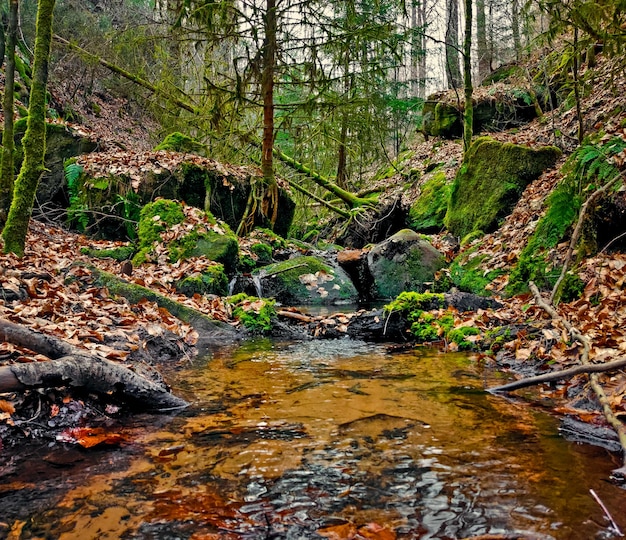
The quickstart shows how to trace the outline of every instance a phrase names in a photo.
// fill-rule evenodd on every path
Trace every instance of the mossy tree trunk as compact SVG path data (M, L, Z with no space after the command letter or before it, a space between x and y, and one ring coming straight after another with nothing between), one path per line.
M463 138L464 144L464 150L466 153L471 144L473 132L473 89L471 69L472 23L472 0L465 0L465 9L466 13L465 26L464 49L464 92L465 100L464 123L464 134Z
M39 0L37 14L33 75L30 96L29 113L26 132L23 140L24 158L20 172L16 181L7 221L2 234L4 242L4 251L23 255L28 225L31 215L38 183L45 169L44 164L46 133L45 117L46 113L46 92L48 76L48 66L52 35L52 22L55 0Z
M4 126L2 137L2 153L0 167L0 226L5 224L11 201L14 184L14 154L15 150L14 137L14 120L13 113L14 109L15 53L17 33L19 0L9 0L9 15L6 48L5 90L3 98Z

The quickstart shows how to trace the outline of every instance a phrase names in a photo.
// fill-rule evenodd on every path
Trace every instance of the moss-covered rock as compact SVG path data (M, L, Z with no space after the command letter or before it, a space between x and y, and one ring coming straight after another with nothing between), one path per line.
M228 280L222 264L216 264L207 268L203 272L194 275L188 276L176 283L176 289L187 296L191 297L197 294L204 295L211 294L221 296L228 294Z
M81 253L86 254L94 258L111 258L117 261L123 261L131 259L135 252L135 247L131 245L123 245L108 249L86 248L81 248Z
M435 273L445 265L445 257L420 235L413 231L406 229L400 231L383 242L377 245L368 253L367 262L369 271L373 279L371 298L392 298L404 291L424 291L434 279Z
M423 114L423 122L422 129L427 135L438 136L445 138L460 138L463 132L462 113L459 108L436 99L436 96L432 96L424 103Z
M449 205L444 222L448 229L457 236L462 237L475 231L490 232L496 229L499 221L509 214L528 184L540 176L543 171L553 166L561 154L559 149L551 146L535 149L509 143L502 143L487 137L483 137L476 140L469 149L452 186Z
M166 136L164 140L153 149L156 151L162 150L202 155L206 155L206 146L191 137L190 137L179 132L175 132Z
M420 194L411 207L409 211L409 224L411 228L417 231L430 232L438 231L442 228L449 201L451 186L448 182L443 171L437 171L422 184Z
M357 291L347 275L342 269L329 264L320 258L313 256L299 256L282 262L271 264L254 272L254 277L258 282L262 297L272 297L282 304L294 305L309 304L332 304L353 303L358 300Z
M179 153L155 151L142 154L120 153L108 160L105 166L78 162L84 169L77 181L74 190L75 196L88 215L93 212L110 215L111 219L104 221L90 220L90 231L112 239L118 238L126 233L125 226L129 218L126 211L126 202L136 203L139 207L159 198L184 201L187 205L206 210L236 230L245 212L250 193L257 181L255 169L222 164L206 158ZM273 231L282 236L287 236L295 211L295 203L287 190L280 187L278 193L278 218ZM255 216L255 225L268 227L267 218L259 214ZM142 163L141 167L129 166L129 162Z
M161 199L146 205L141 211L138 229L138 241L139 251L132 260L135 265L148 261L158 261L160 256L165 256L170 263L183 259L204 256L211 260L222 264L226 272L231 272L236 268L238 260L238 240L227 225L219 222L210 214L193 207L188 207L177 201Z

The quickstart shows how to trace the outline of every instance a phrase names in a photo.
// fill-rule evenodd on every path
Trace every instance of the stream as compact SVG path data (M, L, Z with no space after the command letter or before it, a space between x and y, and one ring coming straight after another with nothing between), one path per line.
M443 353L427 348L399 351L388 346L341 340L278 344L261 340L217 351L168 376L175 393L193 401L192 407L173 416L138 416L119 428L126 442L117 448L81 450L58 444L38 450L7 482L0 478L0 521L6 525L6 538L95 539L411 539L457 539L481 535L510 534L512 538L581 540L617 538L588 490L594 489L622 529L626 529L626 492L608 481L610 471L619 465L619 458L600 448L568 442L558 434L558 420L521 402L483 392L485 387L503 380L482 368L476 358L464 353Z

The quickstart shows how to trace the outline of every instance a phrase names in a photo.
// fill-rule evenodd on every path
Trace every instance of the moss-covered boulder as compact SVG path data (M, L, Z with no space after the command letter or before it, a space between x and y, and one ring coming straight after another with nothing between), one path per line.
M166 139L162 145L166 150L139 153L125 152L111 153L101 156L94 154L87 159L79 158L75 164L80 170L80 174L67 179L71 198L77 211L72 214L83 218L92 233L97 233L108 238L117 239L128 236L127 226L128 220L137 219L131 211L159 198L184 201L187 205L206 210L227 224L235 231L245 213L251 190L258 189L258 169L225 164L194 154L194 140L173 133L170 140ZM278 203L278 218L273 231L282 236L287 236L295 211L295 204L285 184L279 178ZM254 225L264 227L269 225L267 218L259 212L254 217ZM111 217L105 221L101 219L103 214ZM184 150L176 153L172 148Z
M474 114L473 127L474 133L507 129L528 123L538 115L533 100L534 90L500 83L486 91L477 92L474 98ZM459 95L454 90L431 95L424 105L422 116L423 120L422 128L425 134L450 139L461 138L463 133L463 121L464 107L459 101Z
M411 228L417 231L428 232L436 232L443 228L444 220L448 205L450 196L451 186L447 179L444 171L439 170L431 174L424 182L421 187L420 195L411 206L409 212L409 224Z
M356 289L345 272L340 268L314 256L299 256L277 263L271 264L254 272L253 276L257 282L261 296L274 298L282 304L291 305L315 304L316 305L354 303L359 299Z
M439 136L445 138L460 138L463 133L462 113L459 108L438 99L436 95L432 95L428 99L424 104L422 115L423 121L422 128L425 134L433 136Z
M444 222L447 228L455 235L461 237L476 231L490 232L497 228L499 221L511 212L526 186L541 175L543 171L553 166L562 153L558 148L551 146L535 149L509 143L502 143L487 137L483 137L475 140L466 155L453 184L448 207Z
M165 137L163 141L154 148L155 152L161 150L186 153L191 153L203 156L206 156L207 147L195 139L179 132L173 132Z
M133 259L133 264L137 265L147 261L158 262L162 258L171 263L193 257L204 257L222 264L227 273L236 269L238 258L238 240L226 224L218 222L211 214L172 200L160 199L145 206L141 211L138 232L138 242L139 250Z
M213 295L224 296L228 294L228 279L226 275L222 264L217 263L206 268L202 272L198 272L188 276L176 283L176 289L187 296L192 297L196 294L203 295Z
M404 291L422 291L428 288L428 284L433 282L436 271L442 268L445 264L445 257L425 239L414 231L406 229L400 231L376 246L368 253L367 262L369 271L373 279L372 292L371 297L381 299L394 298Z

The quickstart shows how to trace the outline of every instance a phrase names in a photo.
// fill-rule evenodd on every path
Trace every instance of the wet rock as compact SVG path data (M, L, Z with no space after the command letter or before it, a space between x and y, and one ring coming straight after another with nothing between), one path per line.
M253 275L259 285L259 294L266 298L271 297L285 305L322 304L345 304L357 302L358 296L356 289L346 273L338 266L327 260L314 256L297 256L286 261L272 264L255 271Z
M613 452L621 452L621 446L616 432L611 428L607 426L596 425L581 421L571 417L565 417L561 422L559 432L567 439L576 442L590 444L601 447Z
M377 310L358 312L350 321L347 326L346 332L351 338L366 341L399 341L406 340L408 336L407 332L408 324L406 319L402 314L397 312L389 314L386 314L382 308Z
M404 229L373 248L367 255L367 267L372 277L371 298L376 299L394 298L403 291L423 291L434 279L435 272L445 266L445 257L421 236L412 230Z

